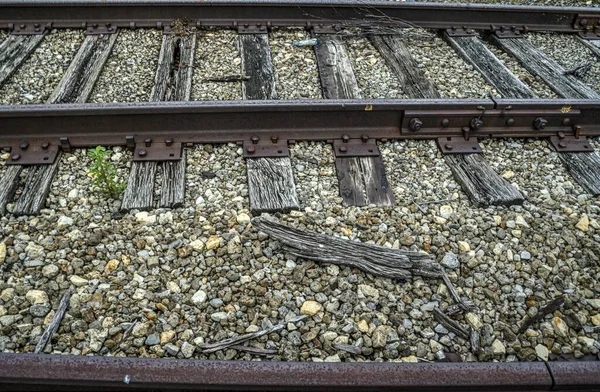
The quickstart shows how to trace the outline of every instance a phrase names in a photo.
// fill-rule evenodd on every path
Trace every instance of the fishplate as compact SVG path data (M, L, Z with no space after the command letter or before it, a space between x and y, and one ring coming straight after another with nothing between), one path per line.
M271 137L271 139L261 139L257 136L252 136L250 140L245 140L243 143L243 154L244 158L274 157L288 157L289 155L288 141L284 139L280 139L276 136Z
M578 30L582 30L586 32L590 31L594 31L598 28L600 28L600 16L596 15L588 14L578 14L575 18L573 23L573 27Z
M447 154L455 154L478 153L483 153L476 137L470 137L468 140L463 137L443 137L436 140L439 148L442 153Z
M368 136L364 135L359 139L352 139L347 135L343 135L341 139L337 139L333 141L334 154L336 158L343 157L360 157L379 156L380 152L376 143L375 139L370 139Z
M449 37L456 37L473 36L477 36L477 31L471 28L469 28L465 27L467 26L459 27L452 26L450 29L446 29L446 32Z
M316 34L337 34L341 32L345 28L340 24L317 24L312 26L312 31Z
M498 27L494 26L492 29L494 33L498 38L523 38L525 34L528 30L526 26L520 26L522 27L514 26L502 26Z
M268 25L260 22L258 23L248 23L238 24L237 26L238 30L238 34L268 34Z
M593 152L594 149L589 142L588 137L579 136L580 128L575 130L575 135L566 135L562 132L560 132L555 136L551 136L549 139L551 145L555 151L560 152Z
M45 25L38 23L30 22L32 23L18 23L20 24L9 23L8 26L10 33L14 35L40 35L45 33L47 27L49 29L51 24Z
M10 152L9 159L5 161L5 165L48 165L53 164L58 154L59 146L55 144L52 144L46 141L34 142L24 141L17 146L13 146L9 149L6 150Z
M133 159L135 161L173 161L180 160L182 155L182 142L175 142L171 139L167 139L161 142L154 141L150 138L145 138L142 143L135 143ZM129 147L131 144L129 143L131 139L129 139L128 142Z
M109 22L95 22L90 24L86 24L86 35L113 34L117 32L117 28Z

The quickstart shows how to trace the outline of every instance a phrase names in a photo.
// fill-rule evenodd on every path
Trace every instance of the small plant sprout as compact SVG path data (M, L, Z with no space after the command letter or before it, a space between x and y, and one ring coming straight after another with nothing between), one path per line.
M109 160L111 152L101 146L97 146L96 148L87 150L92 161L91 166L88 172L94 182L94 186L111 198L117 199L123 191L125 187L125 182L116 179L117 175L116 169Z

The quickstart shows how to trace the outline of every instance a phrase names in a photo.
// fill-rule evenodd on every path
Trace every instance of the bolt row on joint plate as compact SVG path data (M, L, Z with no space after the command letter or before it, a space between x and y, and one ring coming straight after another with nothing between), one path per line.
M254 135L248 140L243 141L243 154L244 158L278 157L289 157L288 139L281 139L277 136L273 136L269 139L262 139L258 136Z
M134 149L134 153L133 160L138 162L145 161L176 161L181 159L182 155L182 142L174 142L173 139L166 139L163 141L155 141L150 138L145 138L142 143L135 143L135 142L133 137L127 137L127 146Z
M7 165L49 165L54 163L59 151L59 146L46 141L32 143L25 141L18 145L10 147L10 152L8 160L4 163Z

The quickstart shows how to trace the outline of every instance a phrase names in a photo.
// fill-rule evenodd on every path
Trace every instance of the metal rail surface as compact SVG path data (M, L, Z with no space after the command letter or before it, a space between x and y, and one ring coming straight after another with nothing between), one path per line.
M33 31L33 24L40 24L40 31L49 28L82 28L110 23L111 27L125 28L148 27L168 27L172 21L184 18L197 26L267 26L304 26L309 28L321 25L346 24L357 26L373 24L378 19L383 23L400 22L405 27L415 27L443 29L460 28L476 29L517 28L526 31L548 31L600 33L600 9L592 7L588 8L454 4L403 3L383 1L339 0L320 1L316 0L257 0L253 1L225 0L214 1L176 0L151 1L145 0L112 0L100 1L78 0L58 1L0 0L0 29L19 29L25 33Z
M600 384L600 362L458 363L413 364L401 363L329 363L298 362L169 360L78 356L17 354L0 354L0 386L3 391L38 390L65 391L85 391L89 390L118 391L147 389L156 390L232 390L255 391L331 391L334 387L338 391L438 391L442 389L449 391L502 391L597 390Z

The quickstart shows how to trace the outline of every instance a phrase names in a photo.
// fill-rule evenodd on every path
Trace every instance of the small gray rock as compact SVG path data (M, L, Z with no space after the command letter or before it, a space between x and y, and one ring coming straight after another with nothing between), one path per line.
M446 253L440 263L443 266L450 269L454 269L458 268L460 264L458 258L458 256L454 253L450 251Z

